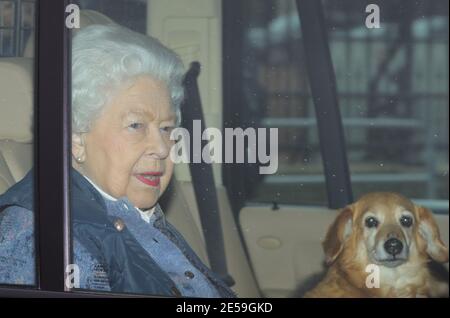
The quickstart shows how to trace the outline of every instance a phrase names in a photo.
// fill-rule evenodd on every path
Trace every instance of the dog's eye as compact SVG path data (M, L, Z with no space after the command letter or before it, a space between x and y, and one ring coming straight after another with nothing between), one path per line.
M374 217L367 217L369 218L365 219L365 223L366 227L371 228L377 227L379 223L377 219Z
M413 220L412 217L408 216L402 216L400 219L400 221L401 225L405 227L409 227L413 224Z

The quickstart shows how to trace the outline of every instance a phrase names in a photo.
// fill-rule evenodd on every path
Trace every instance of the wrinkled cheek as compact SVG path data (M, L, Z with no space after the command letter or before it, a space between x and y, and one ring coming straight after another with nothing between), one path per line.
M159 195L159 191L156 189L148 188L144 188L134 183L127 188L127 193L126 195L129 201L135 206L141 209L145 209L153 207L157 202ZM141 181L136 181L139 182Z
M132 182L131 177L129 171L121 168L116 164L112 164L110 169L106 172L108 175L107 179L108 179L109 188L111 189L115 197L121 197L126 195L127 189Z
M113 188L116 195L116 197L121 197L125 195L127 191L128 178L126 178L118 174L115 176L112 174L110 178L111 187Z

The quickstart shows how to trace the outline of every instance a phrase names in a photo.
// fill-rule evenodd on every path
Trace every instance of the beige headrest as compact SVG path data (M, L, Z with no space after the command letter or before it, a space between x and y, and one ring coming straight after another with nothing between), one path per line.
M19 142L31 142L33 136L32 129L33 107L33 60L28 58L18 58L0 58L0 139L7 140L11 140Z
M94 24L114 24L115 22L111 19L103 14L93 10L80 10L80 27L82 28ZM29 37L26 44L24 51L23 56L31 58L34 56L34 32L32 32ZM78 29L73 29L73 33L74 35Z

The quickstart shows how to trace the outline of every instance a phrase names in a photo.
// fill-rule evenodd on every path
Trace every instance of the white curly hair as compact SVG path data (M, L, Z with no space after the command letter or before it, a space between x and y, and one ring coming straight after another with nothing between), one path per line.
M157 39L130 30L121 26L110 24L112 25L91 25L78 31L72 42L72 131L76 133L89 131L91 123L99 114L108 101L121 86L132 81L136 77L142 75L148 75L165 83L170 93L172 106L177 118L177 124L180 124L180 105L184 97L184 90L182 84L184 72L184 65L176 53L164 46Z

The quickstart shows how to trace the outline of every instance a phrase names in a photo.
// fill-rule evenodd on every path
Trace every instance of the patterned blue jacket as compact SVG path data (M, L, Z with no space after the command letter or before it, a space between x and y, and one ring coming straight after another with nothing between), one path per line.
M115 201L105 200L101 195L82 175L72 169L72 202L71 206L73 241L73 258L80 271L80 281L79 288L95 290L169 296L206 297L234 297L235 295L212 271L205 266L176 229L167 222L158 204L148 224L143 220L136 209L125 197ZM33 171L29 171L26 177L0 197L0 284L24 284L31 285L35 283L35 275L33 209ZM120 231L113 225L119 220L126 226Z

